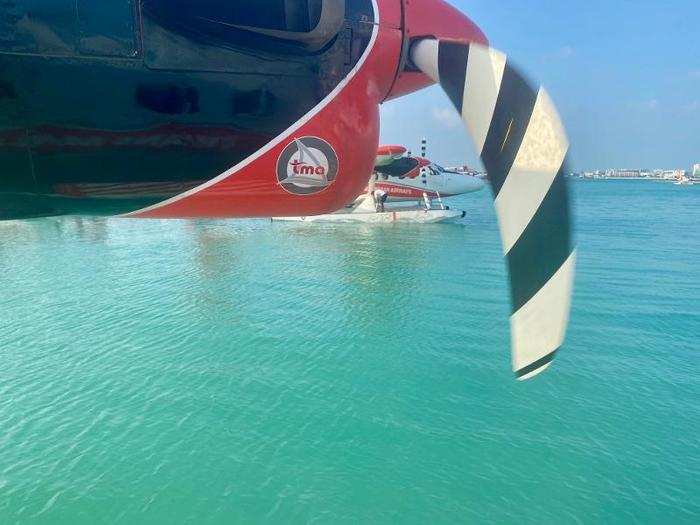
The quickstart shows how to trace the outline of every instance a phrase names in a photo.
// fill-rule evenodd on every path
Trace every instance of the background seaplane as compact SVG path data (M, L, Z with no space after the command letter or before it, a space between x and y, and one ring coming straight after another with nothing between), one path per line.
M374 169L379 137L379 104L439 82L464 122L489 175L509 270L513 313L511 319L513 368L518 379L529 378L548 368L565 337L575 265L565 173L568 142L556 110L545 90L531 84L503 54L488 47L486 36L471 20L443 0L111 0L98 1L14 0L0 4L0 219L20 219L73 214L152 218L311 216L335 212L362 193Z
M389 202L412 201L421 200L426 193L429 198L444 198L481 191L486 186L483 180L469 174L446 169L428 159L424 156L418 157L409 155L406 148L399 146L381 146L378 150L374 173L374 187L387 193Z
M447 170L425 158L425 148L421 157L411 156L403 146L381 146L378 150L374 171L365 192L352 202L334 213L308 216L284 217L274 217L272 221L285 222L328 223L368 223L373 224L396 223L413 223L424 224L453 221L465 217L466 212L452 209L444 204L443 198L479 191L485 187L485 182L471 175ZM417 201L418 206L385 206L374 198L378 191L383 192L387 202L400 202ZM302 163L295 161L294 173L289 176L299 180L299 167ZM309 165L307 171L313 172L316 167ZM305 150L300 148L300 157L304 157Z

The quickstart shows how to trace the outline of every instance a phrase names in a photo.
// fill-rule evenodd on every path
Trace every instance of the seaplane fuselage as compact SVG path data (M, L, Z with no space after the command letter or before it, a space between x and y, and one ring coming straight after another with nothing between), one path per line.
M378 149L372 181L374 188L387 192L389 202L410 201L421 200L426 195L431 198L456 196L481 191L485 186L484 180L469 174L446 169L424 157L411 156L403 146L382 146Z
M413 179L405 178L401 179L394 177L381 178L375 182L375 187L387 192L389 201L396 202L421 200L425 193L431 198L456 196L480 191L486 187L483 180L474 176L445 170L435 165L423 169L423 174Z

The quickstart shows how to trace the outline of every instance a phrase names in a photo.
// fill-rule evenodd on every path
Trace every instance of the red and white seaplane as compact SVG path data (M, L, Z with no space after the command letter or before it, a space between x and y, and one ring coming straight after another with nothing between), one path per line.
M439 199L481 191L485 186L485 181L479 178L469 174L446 169L423 156L418 157L408 154L407 148L400 146L381 146L378 150L374 173L374 187L387 193L389 202L413 201L422 200L426 194L430 199Z

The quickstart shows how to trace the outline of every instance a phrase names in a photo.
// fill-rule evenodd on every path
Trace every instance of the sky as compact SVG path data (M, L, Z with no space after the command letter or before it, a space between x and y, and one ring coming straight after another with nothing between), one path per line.
M612 168L689 169L693 163L700 163L700 0L447 0L477 23L486 34L492 46L506 53L529 76L545 86L559 108L571 142L570 158L572 171ZM382 106L382 125L381 140L383 144L402 144L418 152L421 136L428 138L430 159L445 165L480 165L461 123L448 100L439 88L434 87Z

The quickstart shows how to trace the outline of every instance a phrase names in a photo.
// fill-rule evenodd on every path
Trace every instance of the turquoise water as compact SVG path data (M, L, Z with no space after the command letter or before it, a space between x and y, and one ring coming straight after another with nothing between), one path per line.
M463 225L363 227L274 224L267 222L153 222L63 219L0 225L0 523L124 524L221 523L698 523L700 516L700 188L626 181L576 183L580 271L568 344L550 372L527 384L514 382L509 366L505 273L490 197L485 193L460 199L471 215Z

